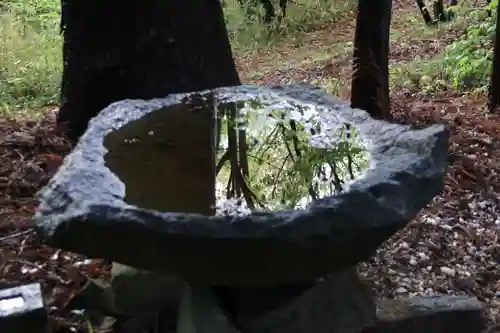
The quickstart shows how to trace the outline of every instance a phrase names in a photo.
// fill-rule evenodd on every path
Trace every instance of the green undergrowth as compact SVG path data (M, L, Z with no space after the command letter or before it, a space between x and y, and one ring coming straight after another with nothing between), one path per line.
M463 9L457 14L463 16L459 20L465 24L465 32L453 42L446 46L437 54L430 56L418 55L408 63L391 66L391 82L394 87L430 93L446 90L450 90L462 92L487 92L492 67L493 49L493 42L495 34L495 10L492 11L492 16L488 16L485 9ZM492 3L492 10L497 4Z
M0 3L0 116L13 116L23 111L37 109L46 104L57 103L61 73L61 45L62 39L59 33L60 0L7 0ZM258 48L265 48L280 39L286 39L301 32L310 30L337 19L340 15L353 8L355 0L296 0L289 2L287 16L278 29L273 29L273 33L263 24L259 14L247 15L247 8L242 7L237 0L224 0L227 26L234 51L237 56Z
M272 35L262 21L262 8L258 8L261 15L248 15L248 8L242 7L237 0L227 0L225 9L226 21L233 48L236 53L241 52L251 51L257 48L268 48L279 40L283 40L325 25L335 21L354 8L357 2L356 0L296 0L288 2L287 11L287 15L282 21L279 27L274 27Z
M56 102L59 87L61 58L60 54L61 40L58 32L59 8L53 0L45 1L10 1L0 4L0 115L13 116L21 110L34 106L39 106Z

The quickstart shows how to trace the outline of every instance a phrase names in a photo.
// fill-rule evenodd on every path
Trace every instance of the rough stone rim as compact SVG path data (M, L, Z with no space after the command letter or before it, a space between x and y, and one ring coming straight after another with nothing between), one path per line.
M447 149L448 131L441 125L435 125L419 130L412 130L411 135L414 151L405 146L408 126L387 123L373 119L363 110L349 108L348 104L335 99L322 89L311 85L295 85L266 87L246 85L212 90L216 97L229 101L248 100L263 95L287 99L294 102L328 108L337 113L341 119L356 126L365 138L373 143L368 149L375 164L373 168L366 171L364 177L355 180L347 191L337 196L325 197L313 203L306 210L267 212L256 212L246 216L217 217L152 211L138 208L124 203L125 186L104 164L105 148L95 134L100 133L106 134L127 122L137 119L151 112L179 102L187 94L173 94L164 99L140 100L125 100L111 104L90 122L89 129L83 136L75 149L65 160L58 173L38 194L41 204L35 218L43 234L52 234L61 220L85 221L92 211L101 218L119 222L124 217L148 218L152 223L147 227L175 234L204 237L226 238L297 237L327 235L341 230L362 228L365 212L357 212L360 216L353 216L353 207L373 208L370 212L371 227L383 227L410 221L442 187L442 183L436 184L436 176L445 174L447 156L439 156L437 148ZM98 173L103 177L95 180L108 179L107 192L100 193L99 198L90 198L78 191L71 191L70 178L76 176L92 181ZM65 184L73 197L50 200L56 188ZM407 200L412 193L401 192L400 182L408 183L414 193L423 192L429 194L413 200ZM84 160L79 150L85 147L88 155L96 157L93 161ZM425 168L429 171L418 178L411 172ZM386 194L393 190L391 197L379 196L382 188ZM393 131L399 132L400 136L395 143ZM115 117L113 123L104 123L111 116ZM434 145L426 146L430 138L434 138ZM71 216L66 212L71 204ZM225 98L229 93L233 95L231 99ZM371 193L373 197L367 198L366 193ZM308 90L304 96L304 89Z

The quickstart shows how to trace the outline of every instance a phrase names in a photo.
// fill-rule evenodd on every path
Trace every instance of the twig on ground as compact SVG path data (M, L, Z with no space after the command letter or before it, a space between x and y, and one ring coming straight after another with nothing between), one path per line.
M30 229L13 233L2 237L0 237L0 242L1 242L14 238L25 236L35 232L34 229L35 228L30 228Z
M17 259L15 260L10 260L6 262L9 263L20 263L27 266L34 268L35 268L41 271L45 271L48 275L51 278L55 280L61 284L66 286L71 284L71 281L66 280L62 277L58 275L53 271L44 267L45 266L41 265L24 260Z

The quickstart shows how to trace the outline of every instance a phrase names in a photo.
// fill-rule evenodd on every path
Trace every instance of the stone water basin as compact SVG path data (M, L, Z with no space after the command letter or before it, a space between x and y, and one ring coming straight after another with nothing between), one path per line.
M145 100L126 100L111 104L92 120L87 131L54 177L39 193L40 205L36 217L38 234L52 246L93 257L105 258L139 268L177 275L192 283L229 286L290 284L313 280L368 259L381 244L402 228L441 190L446 169L448 134L443 126L437 125L418 130L373 119L365 112L336 99L323 90L312 85L288 85L275 87L243 86L186 94L175 94L163 99Z

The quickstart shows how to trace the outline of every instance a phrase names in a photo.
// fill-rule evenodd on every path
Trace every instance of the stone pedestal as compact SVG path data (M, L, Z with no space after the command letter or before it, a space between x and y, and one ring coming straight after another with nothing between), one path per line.
M364 329L374 325L376 320L376 305L370 288L359 279L354 267L329 276L286 303L250 321L245 316L243 312L251 309L234 307L235 312L231 317L221 305L211 287L189 286L185 294L180 307L177 333L219 333L223 332L234 333L240 332L246 333L359 333Z

